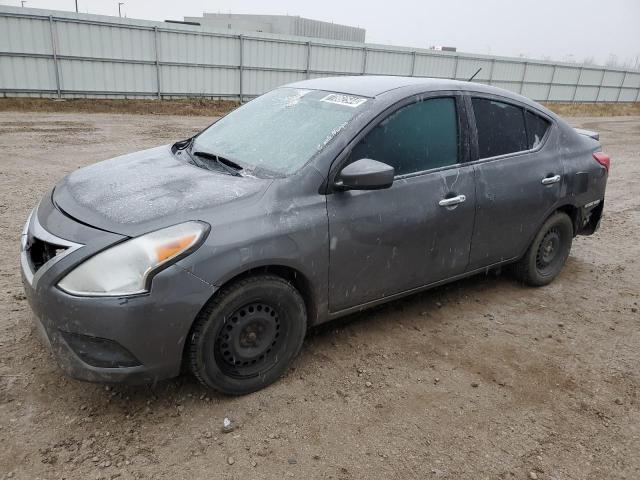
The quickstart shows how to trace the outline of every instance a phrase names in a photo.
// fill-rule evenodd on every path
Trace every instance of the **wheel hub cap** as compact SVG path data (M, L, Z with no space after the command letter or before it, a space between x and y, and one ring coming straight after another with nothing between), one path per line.
M277 311L266 303L251 303L236 310L227 320L218 335L217 344L218 353L225 365L238 375L246 375L254 373L268 357L279 342L280 334L280 321Z

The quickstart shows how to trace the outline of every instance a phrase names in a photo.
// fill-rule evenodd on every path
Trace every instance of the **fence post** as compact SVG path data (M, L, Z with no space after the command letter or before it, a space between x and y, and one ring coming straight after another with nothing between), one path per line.
M307 43L307 49L306 68L306 78L309 79L310 77L310 69L311 49L311 43L309 40Z
M639 102L640 100L640 87L638 87L638 93L637 93L635 102Z
M57 53L57 45L55 31L55 27L53 17L49 14L49 21L51 41L55 75L57 96L59 98L61 98L61 90L59 69Z
M157 98L160 99L162 98L161 87L160 71L159 58L160 54L159 53L159 45L158 28L156 25L154 28L154 39L155 61L156 72L157 92Z
M583 66L581 66L579 70L579 75L577 80L576 83L571 101L573 103L575 103L576 99L576 96L578 88L579 87L582 76L583 70Z
M602 74L595 99L594 102L598 102L599 97L602 86L603 86L604 78L606 74L606 70L604 68L602 71Z
M365 46L363 49L363 57L362 70L361 75L365 75L366 74L367 64L367 49Z
M523 72L520 84L519 94L522 94L524 86L526 74L527 72L528 62L525 61L524 64Z
M243 56L243 35L239 35L239 42L240 46L239 57L239 98L241 105L243 102L243 73L244 69Z
M550 94L553 83L555 78L557 67L557 65L553 65L552 77L550 79L547 91L546 99L547 103L550 99Z
M492 86L494 68L496 60L494 59L496 58L492 58L490 66L490 69L488 79L488 84Z
M623 89L623 86L626 80L628 71L626 71L625 70L624 75L620 84L618 93L616 101L616 103L620 101L621 94Z
M412 54L412 63L410 76L412 76L412 78L415 74L416 58L416 51L413 51Z
M454 71L453 80L456 80L457 79L458 69L459 56L457 54L455 57L455 62Z

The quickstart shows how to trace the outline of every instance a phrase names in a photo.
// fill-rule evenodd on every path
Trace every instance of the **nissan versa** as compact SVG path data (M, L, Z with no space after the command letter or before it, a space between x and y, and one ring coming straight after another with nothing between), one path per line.
M559 274L567 258L575 235L593 233L600 224L610 159L601 151L597 133L573 129L543 106L505 90L473 83L431 79L357 76L307 80L274 90L245 104L188 140L107 160L73 172L44 197L28 219L21 238L21 265L25 290L37 324L66 373L82 380L110 382L151 382L178 375L184 365L207 387L229 394L246 394L270 384L283 374L301 348L307 327L433 286L511 263L520 280L535 286L548 284Z

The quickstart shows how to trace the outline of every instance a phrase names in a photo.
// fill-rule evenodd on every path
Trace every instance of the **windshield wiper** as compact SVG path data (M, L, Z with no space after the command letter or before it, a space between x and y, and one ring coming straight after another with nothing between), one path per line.
M187 139L178 141L173 144L172 147L173 148L177 150L182 150L186 149L191 146L195 138L195 136L194 136Z
M191 152L191 156L203 158L209 160L213 160L216 164L220 166L229 173L236 176L242 176L239 172L244 168L231 160L225 158L218 155L206 152L198 151L194 151L196 152Z

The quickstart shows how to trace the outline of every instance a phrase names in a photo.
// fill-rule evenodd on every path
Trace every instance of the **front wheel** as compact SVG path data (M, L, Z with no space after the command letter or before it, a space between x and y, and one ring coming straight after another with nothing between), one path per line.
M534 286L541 286L549 284L558 276L567 260L572 245L573 233L573 223L567 214L558 211L546 220L524 256L515 264L515 272L517 277L526 284Z
M280 277L269 275L259 275L243 279L223 288L210 302L197 319L190 335L188 355L191 371L203 385L225 394L240 395L256 391L272 383L283 375L300 350L306 333L306 311L304 302L298 291L288 282Z

